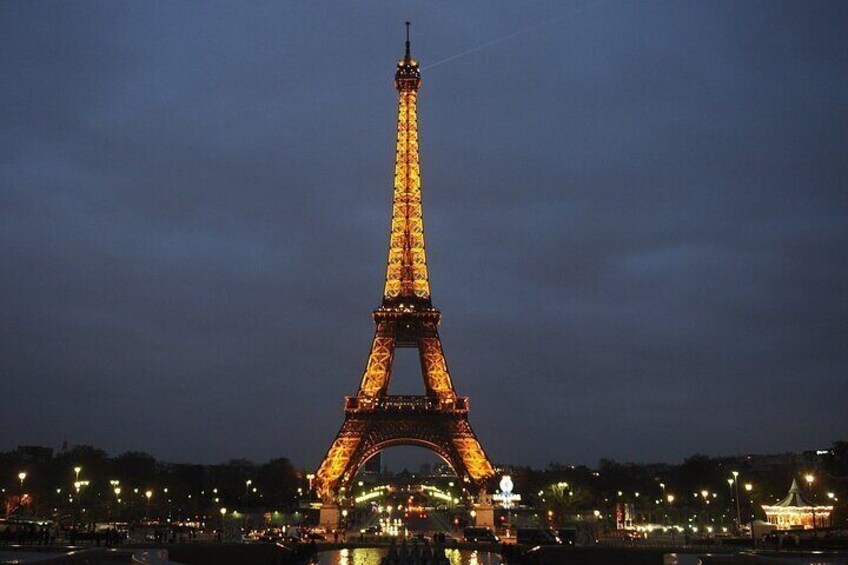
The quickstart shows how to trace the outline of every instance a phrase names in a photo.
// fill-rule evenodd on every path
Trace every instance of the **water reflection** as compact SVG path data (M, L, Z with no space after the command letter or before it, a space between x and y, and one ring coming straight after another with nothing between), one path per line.
M381 558L388 554L388 548L357 548L353 549L344 549L336 551L319 552L317 561L317 565L380 565ZM501 565L500 555L496 554L471 550L446 549L445 553L451 565Z

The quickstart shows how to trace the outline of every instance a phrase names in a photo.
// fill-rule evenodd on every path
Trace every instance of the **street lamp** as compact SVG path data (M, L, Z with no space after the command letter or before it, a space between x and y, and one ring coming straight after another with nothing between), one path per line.
M75 473L75 481L79 481L79 476L82 469L82 467L80 466L75 466L73 469Z
M79 517L79 509L81 501L81 488L84 486L88 486L89 481L85 480L84 481L76 480L73 485L76 491L76 497L74 498L74 502L77 510L76 515L77 513L77 521Z
M709 497L710 492L705 489L700 493L704 502L704 510L706 521L703 523L708 526L710 522L710 517L709 506L710 502Z
M815 510L815 503L813 500L812 505L812 514L814 537L814 546L817 547L817 522ZM812 500L813 494L813 489L812 489L815 478L813 474L805 474L805 479L808 484L808 486L811 498Z
M152 490L148 490L143 494L146 498L146 512L148 519L149 517L150 502L153 495L153 494Z
M750 531L751 531L752 548L755 548L756 544L756 540L754 530L755 508L752 492L753 488L753 484L749 482L750 483L745 483L744 488L749 497L749 499L751 506Z
M733 487L735 483L734 478L728 478L727 481L730 493L730 497L729 501L731 502L731 506L733 502L734 492L734 491ZM737 528L738 526L738 519L737 521ZM732 507L730 510L731 510L732 513Z
M739 471L733 471L732 473L735 486L735 495L736 501L737 519L736 523L737 525L737 532L741 527L741 515L739 495L738 481Z
M120 481L114 479L109 481L110 484L117 500L120 493L120 486L119 488ZM112 513L116 515L116 512Z

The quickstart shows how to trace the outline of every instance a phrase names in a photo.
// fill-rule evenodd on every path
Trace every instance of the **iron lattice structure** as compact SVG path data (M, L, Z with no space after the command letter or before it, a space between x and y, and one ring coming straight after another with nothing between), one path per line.
M482 489L494 470L468 422L468 399L456 396L437 330L442 314L432 305L424 242L418 136L417 99L421 83L419 63L411 58L407 26L406 56L398 62L395 83L399 98L391 230L387 269L382 304L372 315L377 328L357 396L346 398L344 423L316 474L316 486L324 502L333 502L344 492L360 467L371 457L385 448L398 445L416 445L430 449L450 464L460 478ZM395 349L399 347L418 348L425 387L425 396L390 396L388 392Z

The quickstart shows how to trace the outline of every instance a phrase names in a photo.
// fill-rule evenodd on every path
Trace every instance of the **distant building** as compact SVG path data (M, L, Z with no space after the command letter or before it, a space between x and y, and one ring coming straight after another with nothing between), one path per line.
M830 517L834 506L823 506L815 505L803 492L794 478L787 497L773 505L761 505L767 517L768 523L773 524L780 530L803 528L812 530L814 527L825 528L830 526Z

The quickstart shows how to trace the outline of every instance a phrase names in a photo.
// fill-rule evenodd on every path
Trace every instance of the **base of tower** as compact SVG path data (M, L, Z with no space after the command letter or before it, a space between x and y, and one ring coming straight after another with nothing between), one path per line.
M476 527L484 527L494 529L495 522L494 517L494 505L483 503L474 504L475 516L474 518Z
M339 520L340 515L339 506L334 504L326 504L321 506L319 514L319 526L323 528L328 532L338 529L340 523Z

